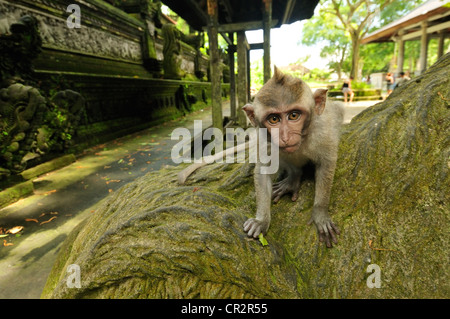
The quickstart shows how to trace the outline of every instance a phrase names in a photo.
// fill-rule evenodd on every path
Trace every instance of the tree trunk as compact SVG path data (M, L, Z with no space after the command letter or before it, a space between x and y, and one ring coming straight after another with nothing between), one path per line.
M47 282L42 296L48 298L378 298L449 298L449 266L450 140L450 54L446 54L424 74L415 78L396 90L384 101L364 111L343 128L339 157L331 199L330 211L341 232L338 244L330 250L318 241L314 227L307 225L313 204L313 180L303 180L299 200L293 204L288 196L272 207L272 224L266 237L269 246L262 246L259 241L248 239L242 229L243 222L254 215L256 209L251 164L212 164L200 170L188 180L188 186L177 186L176 176L182 167L150 173L114 193L91 217L76 228L65 242ZM69 264L78 264L81 270L81 289L67 288L67 269ZM379 265L381 288L369 288L367 267L372 264Z
M359 81L359 70L360 50L360 40L361 42L359 35L356 30L355 32L350 32L352 41L352 60L350 76L352 76L355 82Z

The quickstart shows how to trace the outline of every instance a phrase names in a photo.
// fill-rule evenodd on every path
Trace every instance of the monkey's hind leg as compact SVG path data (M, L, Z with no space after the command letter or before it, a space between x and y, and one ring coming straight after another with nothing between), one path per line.
M301 178L301 171L299 171L294 173L290 172L287 177L273 184L272 195L272 199L276 204L280 199L280 198L286 194L292 194L291 200L294 201L298 200Z

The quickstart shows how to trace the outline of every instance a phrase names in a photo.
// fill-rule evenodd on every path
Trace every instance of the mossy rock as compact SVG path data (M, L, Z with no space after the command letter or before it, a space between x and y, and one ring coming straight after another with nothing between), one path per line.
M299 200L293 204L287 196L272 208L272 223L266 238L270 245L264 247L259 241L247 238L241 227L245 220L253 216L256 208L253 184L253 168L251 164L212 164L202 169L190 178L186 186L177 186L176 175L184 166L150 173L118 190L88 219L77 227L65 241L42 294L43 298L446 298L450 296L449 264L450 142L450 54L446 54L425 73L392 93L387 100L372 107L357 116L343 131L330 208L334 220L341 229L339 243L329 250L319 242L314 227L307 224L313 204L313 180L306 180L302 183ZM78 263L81 270L81 288L67 288L67 266ZM368 288L367 266L376 263L381 269L381 288Z

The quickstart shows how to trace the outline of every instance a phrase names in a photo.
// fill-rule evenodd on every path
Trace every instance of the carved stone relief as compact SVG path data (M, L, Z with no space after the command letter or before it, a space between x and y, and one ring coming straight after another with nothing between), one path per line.
M98 56L135 62L142 62L142 57L140 39L136 37L135 41L118 35L89 26L84 25L82 19L81 28L77 29L71 29L67 27L65 19L54 16L48 15L42 12L0 0L0 33L7 33L8 26L15 21L19 20L22 15L33 15L38 20L44 47L69 51L79 52L85 54L92 54Z

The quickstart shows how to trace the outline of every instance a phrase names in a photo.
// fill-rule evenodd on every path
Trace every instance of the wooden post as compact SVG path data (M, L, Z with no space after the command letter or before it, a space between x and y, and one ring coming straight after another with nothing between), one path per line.
M398 34L398 38L397 42L398 46L397 59L397 75L401 74L399 73L402 72L403 72L404 56L404 46L405 48L403 37L404 31L402 30L400 30Z
M229 45L228 50L229 57L230 77L230 115L231 119L236 119L236 86L235 65L235 59L234 59L236 48L234 44L234 33L229 33L228 36L232 42L232 45Z
M209 20L208 32L210 55L210 68L212 97L211 101L212 105L212 117L213 127L218 128L223 131L222 99L221 86L221 77L220 56L218 46L218 5L217 0L207 0Z
M246 116L242 108L246 104L248 103L248 98L247 67L247 57L248 45L244 30L237 33L237 48L238 70L237 92L238 94L238 110L237 114L238 120L239 125L244 128L247 126L247 121Z
M439 59L444 53L444 48L445 34L444 30L440 30L438 33L439 37L438 42L438 52L437 54Z
M251 92L250 88L251 84L251 72L250 53L250 49L249 46L246 52L247 54L246 60L246 64L247 68L246 72L247 76L247 100L250 101L251 99Z
M264 4L263 19L264 41L263 45L264 55L263 61L264 67L264 84L271 78L271 72L270 43L270 36L272 21L272 0L263 0Z
M420 64L419 70L420 74L424 73L427 67L427 60L428 42L427 25L428 25L427 21L422 21L421 26L421 32L422 30L421 38L420 59L419 58Z

